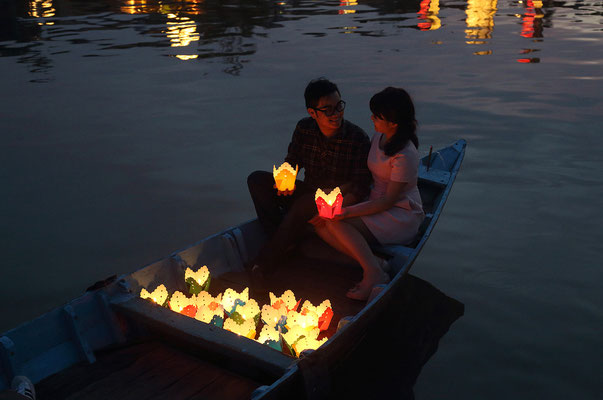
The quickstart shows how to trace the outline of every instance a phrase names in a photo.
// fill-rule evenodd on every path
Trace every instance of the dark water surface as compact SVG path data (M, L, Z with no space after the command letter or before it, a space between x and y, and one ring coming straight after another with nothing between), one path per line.
M603 163L599 148L603 145L603 7L600 1L261 1L168 1L0 0L0 255L0 331L4 331L80 294L89 284L112 274L129 272L215 232L255 216L244 179L251 170L268 169L283 158L296 121L305 114L302 92L309 79L323 75L337 82L347 103L346 117L372 133L368 99L387 85L405 86L412 94L417 106L422 154L463 137L469 142L464 164L439 224L412 271L464 305L466 314L454 323L423 370L414 389L417 399L603 399L603 273L601 268Z

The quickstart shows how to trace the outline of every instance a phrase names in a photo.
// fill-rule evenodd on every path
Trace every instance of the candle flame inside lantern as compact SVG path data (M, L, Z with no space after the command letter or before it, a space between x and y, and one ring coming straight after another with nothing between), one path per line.
M341 209L343 200L343 196L339 187L335 187L328 195L319 188L315 194L315 200L319 214L322 217L330 219L339 214L341 214Z
M150 299L154 302L159 305L163 305L167 299L168 295L167 288L162 284L157 286L155 290L150 293L144 288L141 290L140 297L144 299Z
M279 191L294 190L296 177L299 169L297 165L294 170L288 162L284 162L278 169L273 165L273 175L276 183L276 187Z

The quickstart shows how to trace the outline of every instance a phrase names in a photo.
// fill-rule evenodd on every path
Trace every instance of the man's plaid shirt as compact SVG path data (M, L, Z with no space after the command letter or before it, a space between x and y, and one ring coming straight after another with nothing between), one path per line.
M334 187L352 183L352 191L359 199L363 199L369 194L372 176L367 166L367 160L371 143L366 133L359 127L343 119L341 129L331 138L325 137L321 132L314 118L307 117L298 122L289 145L286 161L294 167L298 165L305 170L304 182L314 189L318 188L331 191Z

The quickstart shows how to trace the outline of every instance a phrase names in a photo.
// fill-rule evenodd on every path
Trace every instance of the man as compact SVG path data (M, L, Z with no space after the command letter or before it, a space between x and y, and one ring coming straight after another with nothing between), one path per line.
M311 81L306 87L304 95L309 116L300 120L295 128L285 161L289 163L294 169L296 165L304 169L304 181L297 180L293 192L280 192L275 189L273 174L265 171L255 171L248 178L248 185L258 218L269 238L252 264L252 273L257 276L271 273L284 258L285 252L300 241L307 233L312 231L312 225L320 223L314 198L317 187L328 193L339 185L344 198L344 205L350 205L362 200L368 195L372 178L367 166L367 159L370 146L370 141L366 133L359 127L343 119L345 104L336 85L323 77Z

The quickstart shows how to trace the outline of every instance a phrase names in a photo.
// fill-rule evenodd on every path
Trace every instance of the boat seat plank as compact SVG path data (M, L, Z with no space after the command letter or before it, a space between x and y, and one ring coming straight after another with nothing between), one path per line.
M248 371L258 379L265 379L278 377L289 367L293 359L268 347L219 328L155 305L148 301L138 298L134 298L127 301L113 305L116 311L138 324L145 326L150 332L158 334L182 346L187 346L190 351L202 355L206 358L222 363L223 367L235 368L241 372L248 366L254 368Z
M214 386L223 385L231 389L220 394L236 393L239 397L220 397L224 398L248 398L259 383L247 378L242 377L203 361L180 350L155 341L150 341L97 355L97 362L93 364L73 367L59 374L48 378L36 385L39 398L58 398L71 400L82 399L105 399L109 398L118 400L141 399L162 399L171 398L175 399L194 398L214 399L221 392Z

